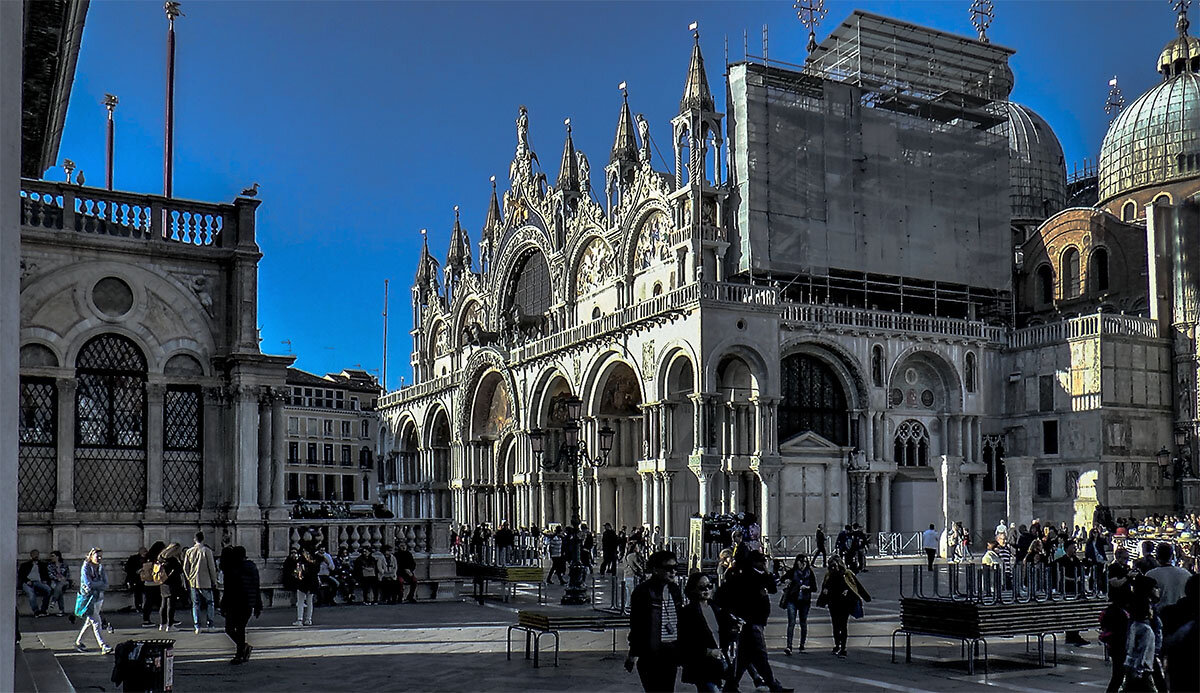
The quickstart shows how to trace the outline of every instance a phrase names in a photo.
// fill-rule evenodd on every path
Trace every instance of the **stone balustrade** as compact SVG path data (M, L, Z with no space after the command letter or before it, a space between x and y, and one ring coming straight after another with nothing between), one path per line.
M290 549L297 549L304 545L324 544L333 555L344 548L354 555L363 547L376 551L386 544L395 547L404 546L414 554L450 554L449 520L348 518L344 519L294 519L289 521L288 544Z
M1096 313L1015 330L1012 334L1008 345L1013 348L1026 348L1056 343L1076 339L1094 338L1102 336L1122 336L1155 339L1162 337L1158 321L1148 318L1106 313Z
M884 331L931 334L986 340L1003 344L1005 328L989 325L981 321L856 308L842 306L793 303L782 304L783 322L788 323L800 323L804 324L821 323L832 326L861 328Z
M232 247L230 232L236 230L238 215L234 204L216 204L80 186L73 184L24 179L21 186L21 225L28 228L127 238L150 241L156 240L200 247Z

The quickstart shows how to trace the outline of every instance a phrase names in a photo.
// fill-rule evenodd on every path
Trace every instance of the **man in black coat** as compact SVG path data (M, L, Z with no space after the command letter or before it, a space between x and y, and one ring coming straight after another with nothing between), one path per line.
M733 674L726 682L725 691L735 691L744 673L751 668L769 687L771 691L782 692L793 691L774 678L772 669L768 660L764 632L771 610L771 595L777 593L778 589L775 575L767 571L767 559L763 553L755 551L750 553L726 575L725 581L718 592L717 601L722 609L745 622L738 637L737 663Z
M629 653L625 661L626 671L633 671L635 664L644 690L648 692L673 691L680 662L678 657L679 617L684 598L673 578L677 563L675 553L668 551L659 551L651 555L646 563L651 576L635 588L630 599Z
M600 568L600 574L608 573L615 574L619 543L619 539L617 534L610 523L605 523L603 532L601 538L602 562Z

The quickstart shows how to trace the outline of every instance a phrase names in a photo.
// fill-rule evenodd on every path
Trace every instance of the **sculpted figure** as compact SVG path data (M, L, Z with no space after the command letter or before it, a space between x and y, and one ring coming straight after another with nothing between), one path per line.
M650 159L649 126L643 115L639 113L636 117L638 132L641 142L641 147L640 152L642 161L647 163Z
M576 155L581 185L581 189L585 194L589 192L591 188L590 183L590 167L587 158L583 152L577 152Z
M516 121L518 142L517 147L517 156L523 155L529 151L528 138L528 123L527 108L522 104L519 108L519 115Z

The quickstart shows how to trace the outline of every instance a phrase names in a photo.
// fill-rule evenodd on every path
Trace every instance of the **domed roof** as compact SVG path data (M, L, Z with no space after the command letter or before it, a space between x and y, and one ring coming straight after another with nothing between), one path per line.
M1012 102L1005 102L1008 120L1007 128L1010 150L1010 198L1013 219L1043 220L1064 208L1066 200L1066 170L1062 146L1047 122L1028 107Z
M1178 165L1180 157L1200 152L1200 75L1194 72L1180 72L1143 94L1119 115L1110 126L1102 144L1099 161L1099 196L1101 204L1131 190L1200 176L1200 171Z
M1179 36L1167 43L1160 54L1157 67L1165 80L1138 98L1113 121L1102 143L1099 161L1099 196L1101 204L1132 190L1200 177L1200 168L1195 167L1193 155L1200 155L1200 40L1187 34L1189 26L1185 6L1181 10L1177 24Z

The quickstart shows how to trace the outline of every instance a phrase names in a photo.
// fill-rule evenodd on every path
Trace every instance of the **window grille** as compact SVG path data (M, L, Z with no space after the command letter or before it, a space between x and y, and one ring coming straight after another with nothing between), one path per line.
M164 509L170 512L199 511L201 504L203 462L202 441L202 396L199 388L171 386L166 390L164 402L163 449L163 501Z
M19 465L18 470L18 510L22 512L38 512L53 511L56 502L57 488L57 389L53 381L48 379L22 378L18 416Z
M930 443L928 432L924 425L917 421L909 419L899 425L894 440L894 458L897 465L909 467L922 466L928 466L929 448Z
M782 400L778 406L779 428L778 439L784 442L800 432L811 431L838 445L849 445L848 412L846 397L836 376L831 368L816 358L806 354L795 354L784 359L782 367Z
M82 512L135 512L145 508L146 455L146 362L139 348L126 337L106 333L91 340L81 350L76 363L77 391L76 395L75 462L73 497L75 509Z
M983 460L987 469L983 482L985 491L1006 491L1006 472L1004 458L1004 448L1000 435L984 435L982 440L983 448Z

